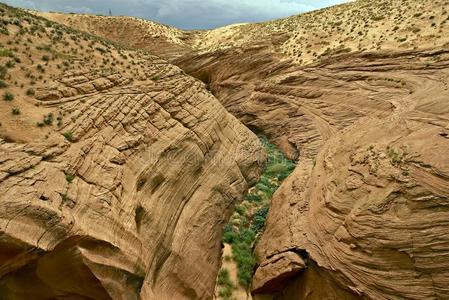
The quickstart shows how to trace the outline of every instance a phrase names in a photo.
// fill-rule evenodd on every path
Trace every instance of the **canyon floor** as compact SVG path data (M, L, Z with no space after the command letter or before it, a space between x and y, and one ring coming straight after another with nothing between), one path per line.
M449 1L359 0L349 3L266 23L238 24L207 31L187 31L136 18L26 11L0 4L0 299L294 299L449 299Z

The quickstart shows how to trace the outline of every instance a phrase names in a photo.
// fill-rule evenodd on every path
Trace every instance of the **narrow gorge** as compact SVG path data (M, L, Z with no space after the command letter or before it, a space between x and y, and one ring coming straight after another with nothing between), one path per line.
M220 270L218 274L216 293L217 298L226 300L235 298L242 299L251 299L250 290L254 269L257 262L254 252L254 248L263 231L273 195L282 183L282 181L288 177L295 167L294 163L286 158L282 152L264 136L260 134L259 138L267 154L267 161L264 171L255 185L248 190L243 200L236 206L233 214L224 229L222 239L223 245L222 262Z

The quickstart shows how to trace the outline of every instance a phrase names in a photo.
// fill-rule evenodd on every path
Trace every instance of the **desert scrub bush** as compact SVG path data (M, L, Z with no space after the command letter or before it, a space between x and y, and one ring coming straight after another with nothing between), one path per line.
M403 151L388 147L387 150L387 154L390 159L391 164L396 166L402 163L406 155L407 154Z
M266 219L269 209L267 206L265 207L263 207L256 211L257 212L253 215L251 223L251 229L256 232L260 232L264 227L265 225Z
M245 196L245 200L252 202L260 202L262 199L260 195L259 194L249 193Z
M66 180L69 184L70 183L75 179L75 175L67 173L65 174Z
M230 299L231 299L232 294L234 289L234 285L232 282L228 269L224 268L221 268L219 272L217 278L217 284L219 287L218 293L219 297L225 300Z
M71 142L75 139L74 138L73 133L69 131L70 132L67 132L63 133L63 135L66 139L67 140Z
M5 79L6 76L8 72L8 68L6 66L2 65L0 67L0 79Z
M247 287L250 285L254 267L256 262L256 258L252 251L256 237L256 233L252 229L248 229L244 228L238 232L232 245L233 258L237 265L238 269L237 273L239 282L242 286Z
M35 90L32 88L28 88L26 92L27 97L28 96L32 96L35 95Z
M0 80L0 88L6 88L8 85L2 80Z
M12 60L10 60L6 62L5 66L8 68L13 68L15 66L15 62Z
M226 224L224 228L223 229L222 241L225 243L232 244L236 238L236 232L231 224Z
M45 69L42 65L38 64L36 68L42 73L46 72L45 71Z
M15 115L20 115L21 112L19 108L17 107L13 107L11 111L12 114Z
M13 94L9 92L5 92L3 96L3 100L6 101L10 101L14 100L14 96Z
M43 119L43 123L46 125L52 125L53 121L53 115L54 114L50 113L46 115L45 115Z
M4 48L0 48L0 57L14 57L14 54L12 50Z

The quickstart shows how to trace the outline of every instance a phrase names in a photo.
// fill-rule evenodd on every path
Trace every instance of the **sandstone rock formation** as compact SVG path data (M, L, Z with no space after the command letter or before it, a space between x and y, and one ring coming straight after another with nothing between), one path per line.
M85 58L82 69L57 73L56 66L61 57L56 57L44 68L55 75L36 83L34 99L14 84L13 78L20 79L22 70L14 67L5 78L9 90L17 93L14 100L1 102L2 124L0 131L0 293L2 299L209 299L212 295L219 263L221 230L234 205L257 178L264 161L264 154L257 137L226 111L204 87L203 83L188 76L180 69L154 56L144 55L139 70L144 75L142 80L133 80L132 71L120 69L112 73L89 66L94 61ZM42 37L54 28L50 22L48 30L41 20L2 5L5 18L21 19L23 28L42 26ZM9 40L21 39L12 23L7 28L11 34L1 37ZM27 61L21 51L12 51L18 63ZM44 121L36 126L33 119L45 111ZM22 108L17 116L11 114L11 105ZM109 51L118 56L117 49L109 45ZM55 43L52 47L56 54L60 47ZM40 60L38 52L32 59ZM74 37L80 33L69 31ZM125 54L141 57L138 53Z
M35 141L25 134L16 139L4 133L0 189L4 215L4 257L2 287L9 292L27 280L43 295L53 294L58 260L71 261L67 280L59 285L64 293L79 293L79 282L88 281L94 283L81 289L96 299L111 297L140 288L142 298L211 298L218 265L220 231L225 215L256 176L263 157L256 157L260 150L252 134L237 123L204 88L208 88L224 107L254 132L263 132L299 165L274 195L264 235L255 249L259 259L251 287L256 298L264 294L277 299L449 299L448 249L449 150L449 27L447 1L361 1L271 22L234 26L210 31L189 33L165 29L146 40L101 30L108 22L124 20L129 28L144 28L143 23L135 19L83 16L46 15L50 19L164 56L183 71L151 56L147 65L140 61L137 68L110 80L112 72L98 77L90 70L74 70L66 80L55 75L51 85L42 85L36 94L41 104L69 117L46 141L41 135ZM221 158L231 163L215 164L213 158ZM184 72L204 82L205 86L187 76ZM61 133L76 142L63 141ZM112 56L120 60L123 55L113 52ZM36 193L29 182L39 187ZM244 156L234 157L235 150Z
M448 83L447 73L449 53L447 47L426 51L383 52L339 55L305 67L295 66L277 59L263 44L256 50L248 49L230 50L223 53L203 54L176 61L189 73L200 78L207 73L210 88L226 107L252 129L263 131L293 158L299 153L299 165L274 196L265 233L256 249L261 264L254 274L253 293L276 294L278 299L349 299L356 298L379 299L431 299L448 297L445 253L449 246L443 229L447 224L436 220L448 219L444 207L448 198L447 155L445 149L449 146L446 132L449 128L447 111ZM307 262L309 268L303 271L298 254ZM243 64L239 64L231 59L237 52Z
M448 126L445 100L448 94L446 73L448 53L447 49L439 51L372 55L350 56L335 63L320 66L321 73L324 69L334 77L340 78L341 89L360 94L369 93L372 100L387 100L395 107L390 116L382 118L367 117L360 120L349 128L328 139L313 165L304 160L274 199L265 234L257 250L263 262L275 254L306 250L310 260L316 261L341 287L349 287L355 294L372 299L413 298L447 298L446 282L447 276L440 267L445 264L444 254L425 247L433 244L430 240L446 239L444 234L437 231L440 225L432 223L435 206L444 214L444 205L440 207L438 203L448 198L447 190L435 187L448 185L445 149L448 145L445 136ZM358 82L359 90L346 88L353 83L355 78ZM426 274L433 274L435 280L430 284ZM425 241L419 236L424 233L429 240ZM321 96L322 101L328 101L331 97ZM444 242L440 241L438 245L445 250ZM416 165L420 175L415 175ZM373 73L380 81L373 79Z

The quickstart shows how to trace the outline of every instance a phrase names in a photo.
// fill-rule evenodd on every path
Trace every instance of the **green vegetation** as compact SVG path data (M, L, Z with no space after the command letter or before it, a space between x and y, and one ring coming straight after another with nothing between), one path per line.
M387 154L390 159L391 164L396 166L401 164L407 154L404 149L402 149L400 150L389 147L387 147Z
M20 115L21 112L19 108L15 107L13 107L11 112L12 112L13 115Z
M219 271L217 279L217 283L220 287L218 293L219 297L226 300L231 299L232 294L234 287L234 286L231 279L230 278L229 272L227 269L223 268Z
M75 176L75 175L67 173L66 174L66 179L68 183L70 183L74 180Z
M9 49L4 48L0 48L0 57L14 57L14 53Z
M26 95L28 96L32 96L36 93L35 92L33 88L29 88L28 90L27 88Z
M46 125L51 125L53 122L53 115L54 114L50 113L46 115L45 115L43 119L43 123Z
M238 268L238 276L239 284L247 288L251 282L254 267L256 263L256 258L253 252L253 248L264 228L272 196L280 185L283 180L288 177L295 167L294 163L286 158L282 152L274 145L269 142L266 137L261 136L260 139L266 151L268 156L266 169L261 176L258 183L252 188L251 188L241 204L236 206L234 214L229 223L225 226L222 238L223 242L231 245L232 249L232 258L235 262Z
M12 101L14 99L14 95L12 93L8 92L6 92L3 96L3 100L6 101Z
M74 140L73 133L69 131L70 132L65 132L63 135L67 140L72 142Z

